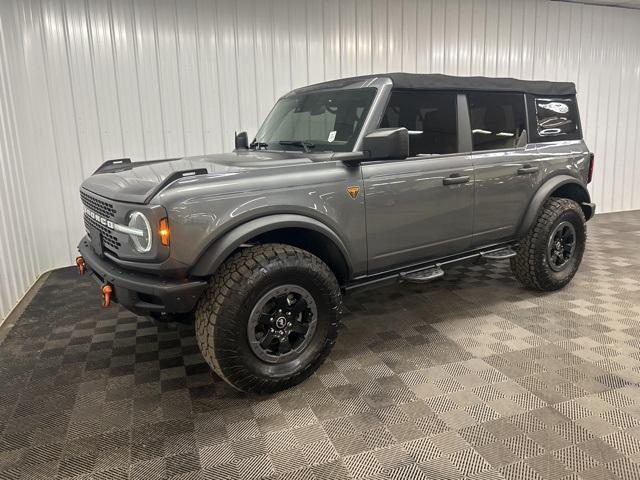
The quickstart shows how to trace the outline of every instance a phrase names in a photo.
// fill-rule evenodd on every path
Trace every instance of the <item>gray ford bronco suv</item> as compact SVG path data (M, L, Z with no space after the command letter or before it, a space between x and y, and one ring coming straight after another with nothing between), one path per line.
M238 390L261 393L277 391L299 383L317 369L336 341L342 293L391 281L426 282L443 276L446 267L459 261L510 259L514 276L529 288L547 291L563 288L576 273L585 249L586 222L595 212L587 189L595 160L583 141L574 84L494 78L394 73L335 80L294 90L278 101L250 144L246 132L236 135L236 148L232 153L138 162L122 159L107 161L82 184L80 192L87 234L79 243L78 269L89 272L101 285L104 305L113 300L135 313L159 317L193 313L200 350L212 370Z

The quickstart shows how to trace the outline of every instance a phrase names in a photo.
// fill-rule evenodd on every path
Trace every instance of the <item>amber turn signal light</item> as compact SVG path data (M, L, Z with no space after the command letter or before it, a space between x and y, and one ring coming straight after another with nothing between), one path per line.
M168 222L168 218L161 218L159 225L159 232L161 244L164 246L170 246L170 231Z

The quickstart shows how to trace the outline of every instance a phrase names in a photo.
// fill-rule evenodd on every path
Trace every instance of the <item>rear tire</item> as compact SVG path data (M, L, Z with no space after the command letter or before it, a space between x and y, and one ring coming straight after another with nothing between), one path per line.
M586 222L584 214L580 206L573 200L561 198L550 198L545 204L535 222L521 243L516 256L511 259L511 268L516 278L526 287L541 291L552 291L560 289L571 281L578 269L584 253L586 242Z
M260 394L270 393L288 388L303 381L318 368L330 352L336 340L341 304L340 288L334 275L325 263L309 252L284 244L265 244L244 249L232 256L217 271L196 308L196 335L201 352L207 362L220 377L238 390Z

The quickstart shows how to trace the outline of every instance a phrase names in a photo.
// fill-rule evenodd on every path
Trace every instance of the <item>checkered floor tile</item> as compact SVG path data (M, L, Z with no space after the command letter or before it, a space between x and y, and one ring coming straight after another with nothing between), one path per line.
M72 478L293 479L629 479L640 477L640 211L597 216L589 225L588 247L583 264L574 281L562 291L546 294L525 290L512 278L507 262L462 266L448 271L445 279L428 285L400 285L352 295L346 299L346 311L337 347L319 371L300 386L267 398L239 394L211 374L199 353L191 324L157 323L118 308L100 309L96 285L67 268L53 273L0 346L0 479Z

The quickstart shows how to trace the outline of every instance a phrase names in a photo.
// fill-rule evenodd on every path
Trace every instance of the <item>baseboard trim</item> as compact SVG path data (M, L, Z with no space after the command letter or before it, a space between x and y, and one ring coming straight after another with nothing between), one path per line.
M31 302L52 271L48 271L39 276L33 284L8 314L3 321L0 322L0 344L2 344L4 340L23 313L27 307Z

